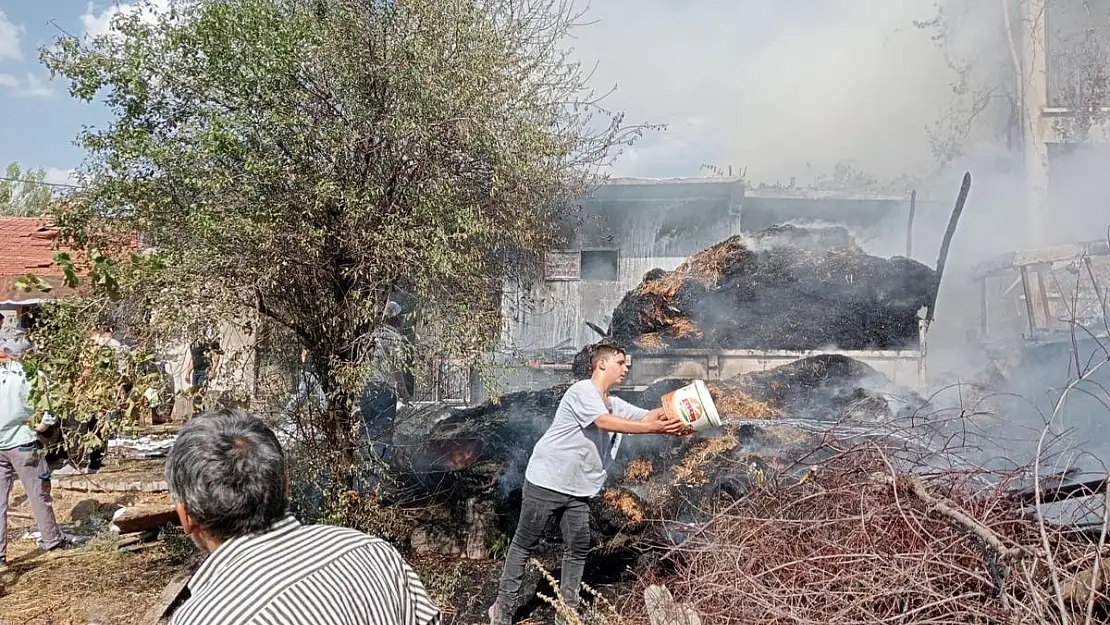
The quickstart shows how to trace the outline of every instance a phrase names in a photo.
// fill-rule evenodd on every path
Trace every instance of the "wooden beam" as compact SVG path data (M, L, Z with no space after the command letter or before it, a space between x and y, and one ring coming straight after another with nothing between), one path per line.
M139 622L143 625L161 625L167 622L173 611L189 597L189 591L187 585L192 575L185 573L177 575L166 587L157 602L147 611Z
M128 534L150 530L155 530L170 525L175 526L180 524L174 505L143 505L119 508L113 516L111 524L114 530L121 534Z

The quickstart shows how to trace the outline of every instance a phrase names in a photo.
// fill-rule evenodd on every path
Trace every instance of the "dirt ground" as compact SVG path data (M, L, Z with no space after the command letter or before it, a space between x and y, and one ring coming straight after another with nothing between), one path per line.
M120 504L165 503L169 498L163 493L90 493L54 489L55 513L63 528L76 534L98 535L83 547L65 552L45 553L38 549L34 539L23 538L35 525L22 487L16 484L10 498L8 568L0 577L0 625L139 625L146 611L159 600L163 588L177 574L186 571L193 563L189 557L189 549L179 540L156 543L133 552L118 550L115 540L103 532L112 511Z
M201 560L185 536L172 535L133 551L118 548L117 540L105 531L111 514L118 506L169 503L167 493L82 492L54 487L55 513L64 530L74 534L94 536L86 546L65 552L45 553L38 549L35 539L26 536L35 526L25 495L17 482L10 497L8 569L0 575L0 625L148 625L143 619L150 608L159 602L163 589L178 575L191 573ZM503 562L466 560L440 556L414 556L407 553L406 558L418 572L432 598L442 610L444 625L476 625L489 622L485 612L494 599ZM536 601L524 625L549 622L553 615L551 608Z
M54 487L55 512L60 524L70 533L96 536L85 546L69 551L47 554L38 549L35 540L25 535L35 527L31 511L20 485L13 487L9 517L8 569L0 577L0 625L147 625L142 621L149 608L159 602L163 589L177 575L190 572L200 561L183 536L149 544L136 551L119 550L115 540L104 532L112 511L120 505L168 503L167 494L78 492ZM501 562L471 561L437 557L409 558L442 612L444 625L472 625L488 622L484 615L495 593Z

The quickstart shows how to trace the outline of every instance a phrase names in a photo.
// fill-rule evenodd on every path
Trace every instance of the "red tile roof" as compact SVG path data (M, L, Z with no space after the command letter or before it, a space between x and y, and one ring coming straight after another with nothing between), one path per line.
M64 296L73 292L61 285L62 272L53 262L54 254L67 248L57 246L58 231L50 225L48 221L40 217L0 217L0 301L17 301ZM14 286L17 279L31 272L49 282L55 287L48 294L35 290L27 292Z

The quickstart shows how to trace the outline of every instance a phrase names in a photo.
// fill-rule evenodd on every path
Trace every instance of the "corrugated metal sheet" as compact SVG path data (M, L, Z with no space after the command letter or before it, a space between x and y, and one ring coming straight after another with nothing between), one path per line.
M740 182L731 179L703 180L685 182L626 180L604 186L581 202L581 212L570 249L561 252L579 253L583 250L616 250L616 280L568 279L564 268L558 280L545 280L528 288L508 284L503 302L506 344L512 351L527 354L557 350L576 351L583 345L597 340L598 335L585 324L586 320L607 329L613 310L628 291L638 285L645 273L656 268L672 270L690 255L719 241L738 229L734 211L743 192Z

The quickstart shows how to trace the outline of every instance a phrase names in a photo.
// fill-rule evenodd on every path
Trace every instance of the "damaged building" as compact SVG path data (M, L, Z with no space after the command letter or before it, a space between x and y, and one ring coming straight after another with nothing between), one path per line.
M504 344L513 361L531 363L531 369L510 380L510 388L536 388L567 376L574 353L606 332L621 300L653 270L672 271L691 256L734 235L756 233L784 223L823 228L843 226L859 241L866 241L891 227L906 228L911 212L911 197L859 196L788 189L748 189L740 178L713 177L659 180L649 179L613 179L582 200L579 224L567 249L553 250L546 256L541 280L531 285L508 284L503 299ZM948 203L916 201L917 221L933 223L947 219ZM748 362L746 370L786 363L805 354L785 353L761 353L761 363ZM873 354L874 359L908 358L913 356ZM925 256L935 253L930 241Z

